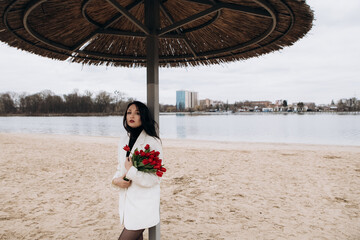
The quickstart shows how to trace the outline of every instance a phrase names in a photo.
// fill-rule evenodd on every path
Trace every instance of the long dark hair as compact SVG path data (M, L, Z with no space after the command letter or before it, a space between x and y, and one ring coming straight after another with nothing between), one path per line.
M140 117L143 129L144 129L147 134L153 137L160 139L157 133L156 129L158 129L158 125L156 121L153 118L147 106L143 103L139 101L134 101L129 103L124 114L123 121L123 125L129 135L131 131L131 130L126 121L127 112L129 107L134 104L136 105L140 113Z

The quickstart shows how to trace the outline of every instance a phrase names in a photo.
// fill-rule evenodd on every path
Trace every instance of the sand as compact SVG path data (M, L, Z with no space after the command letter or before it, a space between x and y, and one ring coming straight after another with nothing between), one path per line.
M180 140L163 139L164 161L168 170L162 179L161 206L161 240L205 239L342 239L360 239L360 146L339 146L287 144L244 143ZM109 186L116 167L117 138L102 137L0 133L0 178L1 182L0 205L0 239L116 239L123 228L119 225L117 193Z

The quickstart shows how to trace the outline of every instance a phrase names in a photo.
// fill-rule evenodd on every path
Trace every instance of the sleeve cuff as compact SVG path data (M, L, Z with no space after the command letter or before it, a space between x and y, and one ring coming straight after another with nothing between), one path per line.
M131 167L128 171L126 175L126 178L130 179L128 180L133 180L134 176L135 177L138 170L133 166L131 166Z

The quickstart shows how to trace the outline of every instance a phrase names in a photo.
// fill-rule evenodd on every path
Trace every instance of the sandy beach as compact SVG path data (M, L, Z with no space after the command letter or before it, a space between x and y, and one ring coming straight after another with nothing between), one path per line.
M161 240L250 239L360 239L360 146L339 146L287 144L243 143L163 139L164 161L168 170L163 178L161 188ZM122 229L119 223L117 193L109 185L116 168L117 138L103 137L0 133L0 178L1 182L0 205L0 239L117 239ZM147 240L147 230L144 235Z

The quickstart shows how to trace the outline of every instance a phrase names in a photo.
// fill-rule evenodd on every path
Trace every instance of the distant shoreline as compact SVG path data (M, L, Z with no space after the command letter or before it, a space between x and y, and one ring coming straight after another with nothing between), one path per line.
M159 115L189 115L193 116L214 115L295 115L293 114L302 115L328 114L343 115L360 115L360 112L356 111L346 112L335 112L327 111L325 112L234 112L236 113L228 112L160 112ZM50 113L48 114L0 114L0 117L94 117L119 116L123 116L123 113L65 113L60 114L58 113Z
M236 113L228 112L183 112L169 113L165 112L159 114L161 115L211 115L304 115L327 114L348 115L360 115L360 112L359 112L353 111L355 112L234 112Z

